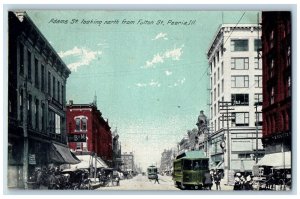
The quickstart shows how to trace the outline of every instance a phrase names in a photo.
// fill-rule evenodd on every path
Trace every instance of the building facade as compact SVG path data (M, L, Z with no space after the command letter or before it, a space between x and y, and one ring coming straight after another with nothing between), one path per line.
M175 157L174 152L172 149L166 149L162 152L161 156L160 167L159 166L160 173L168 175L171 175L173 168L173 161Z
M104 120L101 112L97 108L96 102L89 104L74 104L71 100L67 106L67 130L69 137L69 146L71 150L75 152L75 154L80 155L80 154L85 155L85 154L96 155L106 162L107 165L112 166L112 135L108 121Z
M121 168L122 161L121 156L121 142L119 140L119 136L116 128L114 132L113 130L112 136L113 136L112 142L113 150L112 148L113 155L112 159L113 157L112 163L113 163L112 167L115 169L120 170Z
M292 87L291 83L292 78L291 69L292 65L291 58L292 51L291 40L291 12L262 12L262 36L263 46L262 50L263 70L263 117L264 121L263 128L263 141L265 148L267 154L287 151L291 151L291 123L292 119L291 114L291 101Z
M36 168L46 168L52 165L58 165L66 163L78 163L78 160L74 159L67 146L65 105L66 83L70 71L46 39L28 16L24 13L8 12L9 25L9 51L8 80L9 80L8 91L8 187L13 187L28 188L27 181ZM63 159L67 156L69 160Z
M219 28L208 50L207 55L209 64L210 92L210 101L209 105L210 111L209 125L213 130L209 137L209 151L211 163L211 169L219 164L219 169L224 169L227 174L229 170L238 171L251 171L252 167L255 163L254 159L262 157L264 153L261 141L262 133L262 67L261 60L258 53L261 46L260 37L260 27L256 24L222 24Z
M123 172L127 172L131 174L135 171L134 155L133 152L128 153L126 152L121 155L122 163L121 169Z

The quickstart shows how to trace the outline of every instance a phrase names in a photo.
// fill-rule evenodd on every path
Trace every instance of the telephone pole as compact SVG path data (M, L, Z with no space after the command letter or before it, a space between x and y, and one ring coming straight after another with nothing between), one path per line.
M226 143L227 161L227 171L228 169L227 178L227 184L229 181L229 172L231 168L231 161L230 152L231 154L230 147L231 149L230 145L231 139L230 141L229 123L229 119L230 121L233 117L231 112L228 112L234 110L234 108L232 108L232 102L228 101L219 101L219 109L221 116L222 114L220 121L226 121L227 123ZM222 112L223 111L225 112Z
M255 104L255 110L256 120L255 124L256 128L256 145L255 158L255 162L257 165L258 161L258 113L257 111L258 105L257 101Z

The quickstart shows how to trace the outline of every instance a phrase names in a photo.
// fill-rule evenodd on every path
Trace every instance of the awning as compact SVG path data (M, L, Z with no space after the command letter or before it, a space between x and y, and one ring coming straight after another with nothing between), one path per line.
M291 153L290 151L288 152L283 152L277 153L267 154L261 159L259 161L256 165L257 166L270 166L277 169L281 169L285 168L287 169L291 168Z
M52 142L50 153L50 157L53 162L60 164L76 164L80 163L80 160L76 158L77 157L73 154L72 153L69 148L53 143Z
M81 161L80 163L71 165L70 169L67 170L85 169L89 169L90 167L97 168L108 168L107 164L99 157L97 157L97 161L95 161L95 157L90 155L77 155L77 158Z

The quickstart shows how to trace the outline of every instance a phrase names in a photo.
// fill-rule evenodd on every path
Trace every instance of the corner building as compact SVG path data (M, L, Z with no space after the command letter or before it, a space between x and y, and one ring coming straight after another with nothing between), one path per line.
M209 87L210 97L209 107L210 111L209 126L209 135L207 140L209 148L210 164L210 168L223 170L226 176L229 171L240 172L250 172L255 162L255 157L260 158L264 153L261 141L262 133L262 66L258 51L261 47L260 34L261 27L256 24L222 24L219 28L214 37L207 53L209 65L209 73L210 83ZM257 115L255 105L257 103Z
M67 78L71 72L67 67L47 40L31 20L25 12L8 12L8 24L9 28L8 37L9 41L8 62L8 153L8 188L28 188L27 182L37 168L45 169L51 166L58 166L64 164L74 164L79 162L70 152L67 146L66 121L65 105L66 87Z

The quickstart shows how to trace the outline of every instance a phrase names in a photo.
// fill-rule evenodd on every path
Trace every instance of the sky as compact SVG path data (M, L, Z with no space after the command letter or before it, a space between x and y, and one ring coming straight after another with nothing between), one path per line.
M164 149L176 148L178 143L189 130L195 128L200 109L208 116L208 102L209 94L207 89L209 81L207 74L208 63L206 53L221 23L256 23L257 12L229 11L224 12L216 11L54 11L28 10L27 13L72 72L67 80L66 95L67 101L71 100L75 103L92 103L96 94L98 108L102 113L103 117L108 119L113 131L117 128L122 147L122 152L133 152L135 156L135 162L144 169L153 163L159 166L161 155Z

